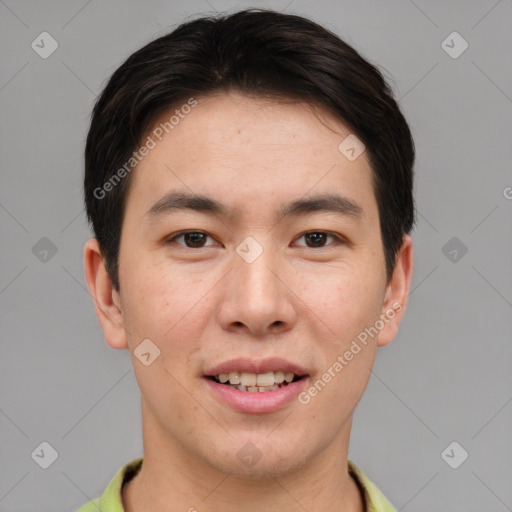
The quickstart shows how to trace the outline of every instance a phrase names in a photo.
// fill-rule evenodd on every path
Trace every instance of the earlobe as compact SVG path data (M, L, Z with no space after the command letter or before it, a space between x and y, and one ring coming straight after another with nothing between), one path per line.
M116 349L127 349L128 345L119 295L113 286L112 281L106 270L103 257L97 239L94 238L87 241L84 247L84 265L86 282L93 299L98 320L103 331L106 340L109 346Z
M381 316L384 321L384 328L379 332L377 346L384 346L391 342L396 336L399 326L407 305L413 267L413 246L411 237L408 235L404 235L402 246L397 256L393 274L387 285L383 307Z

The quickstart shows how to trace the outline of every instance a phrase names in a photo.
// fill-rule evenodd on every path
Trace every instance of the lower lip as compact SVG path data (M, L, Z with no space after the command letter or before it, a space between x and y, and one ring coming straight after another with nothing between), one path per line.
M271 413L282 409L293 401L300 393L305 388L307 379L309 378L305 377L297 381L287 384L287 385L271 391L259 392L254 392L242 391L235 389L228 385L219 383L211 379L205 378L207 383L217 398L228 405L237 412L255 414Z

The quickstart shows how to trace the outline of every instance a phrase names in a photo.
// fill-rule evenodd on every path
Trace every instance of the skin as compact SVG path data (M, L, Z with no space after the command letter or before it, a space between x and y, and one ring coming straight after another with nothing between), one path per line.
M351 130L328 113L305 103L258 99L232 92L198 99L198 104L142 161L133 172L122 229L119 265L120 293L113 289L96 239L87 241L84 252L86 278L107 343L115 349L129 349L140 390L143 422L144 463L140 472L122 491L126 512L191 510L206 511L244 511L279 510L363 512L362 498L346 467L353 412L368 383L377 348L393 340L406 306L413 264L411 237L405 235L392 278L386 278L378 212L366 152L351 163L337 148ZM281 411L256 415L236 412L212 395L202 376L208 368L235 357L255 358L281 357L305 367L313 384L349 347L354 339L396 303L403 306L347 365L306 406L294 400ZM346 196L363 209L360 217L322 211L282 218L275 216L280 205L298 199L332 192ZM236 212L229 216L180 209L152 218L145 213L168 191L192 192L213 198ZM237 246L249 235L258 241L264 252L250 265L236 253ZM160 349L160 355L149 367L140 363L133 351L147 337ZM255 444L262 456L256 465L247 468L236 455L247 442ZM166 241L181 230L202 231L204 247L188 247L185 237ZM315 247L303 233L321 231L341 237L325 237L324 246Z

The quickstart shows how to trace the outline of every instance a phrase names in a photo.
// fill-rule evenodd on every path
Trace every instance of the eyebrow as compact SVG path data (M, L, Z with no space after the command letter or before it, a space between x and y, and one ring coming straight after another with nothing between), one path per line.
M280 206L276 214L278 218L305 215L309 213L330 212L359 219L363 216L364 210L360 205L345 196L333 194L322 194L305 198L301 198ZM187 209L199 212L228 217L233 216L236 212L214 199L205 196L180 192L170 192L157 201L145 214L153 219L174 211Z

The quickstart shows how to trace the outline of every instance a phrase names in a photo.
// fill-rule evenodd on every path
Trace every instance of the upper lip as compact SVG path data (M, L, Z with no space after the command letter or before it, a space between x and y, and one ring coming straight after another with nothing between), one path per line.
M243 358L236 358L219 364L209 369L205 373L206 376L215 376L221 374L226 374L234 371L260 374L273 371L282 371L286 373L294 373L295 375L304 376L308 374L307 370L299 365L281 358L270 358L259 360Z

